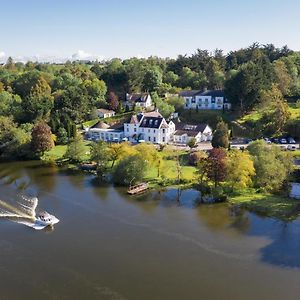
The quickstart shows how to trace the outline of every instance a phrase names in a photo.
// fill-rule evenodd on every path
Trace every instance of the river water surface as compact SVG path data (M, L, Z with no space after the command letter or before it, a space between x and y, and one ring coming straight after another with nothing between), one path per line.
M153 192L137 197L127 197L125 189L99 185L93 176L61 170L55 166L43 165L38 162L0 164L0 199L4 201L16 193L39 197L39 207L57 216L62 221L52 230L37 231L4 218L0 218L0 299L165 299L231 299L273 299L300 299L300 219L289 224L268 218L264 218L245 212L233 215L225 204L208 205L197 205L198 192L193 190L180 191L171 189L163 192Z

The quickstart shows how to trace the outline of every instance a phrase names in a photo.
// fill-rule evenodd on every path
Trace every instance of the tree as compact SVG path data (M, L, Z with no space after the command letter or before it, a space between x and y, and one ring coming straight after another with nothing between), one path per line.
M227 124L222 120L217 123L216 129L213 135L212 142L212 146L215 148L220 148L220 147L224 148L228 148L229 144L229 133Z
M191 152L188 157L189 164L193 166L197 166L200 160L207 157L207 155L202 151L193 151L195 152Z
M248 152L244 151L244 152L237 150L232 150L229 152L229 156L227 160L227 180L232 190L236 188L246 188L252 184L252 179L255 174L255 170L253 161L251 157Z
M145 73L142 84L143 88L144 91L153 92L158 90L162 82L162 76L161 71L157 68L154 68L150 69Z
M50 150L54 147L54 142L52 136L51 128L44 122L42 121L38 121L33 128L31 136L32 138L31 142L33 151L37 154L41 156L43 155L45 151L49 151Z
M263 112L262 117L260 121L263 125L263 129L266 134L270 135L277 134L277 135L282 133L285 127L291 116L287 102L285 101L281 92L274 84L270 90L262 91L261 95L262 103L264 103L262 108Z
M195 137L193 137L190 139L189 140L187 144L190 148L196 148L197 146L197 141Z
M11 117L0 116L0 157L10 157L14 159L23 157L27 155L29 151L29 147L31 138L31 135L24 128L18 127L16 123L14 123Z
M273 62L273 63L276 79L277 84L279 89L283 95L288 95L290 91L292 84L292 79L289 73L285 63L281 60L277 60Z
M177 80L178 82L179 77L178 75L171 71L168 72L164 75L163 80L164 82L171 85L172 86L176 86L177 84Z
M60 144L64 145L68 143L68 136L67 132L64 127L60 127L57 132L57 140L58 144Z
M122 160L120 161L115 170L113 175L113 179L116 184L118 184L128 186L132 184L134 184L143 180L144 178L147 166L147 162L138 154L139 155L131 155L126 157Z
M272 192L280 190L284 183L287 179L293 168L293 161L291 153L281 151L281 149L277 146L273 146L267 145L264 141L260 140L252 143L247 148L249 152L253 157L254 165L256 174L254 178L254 182L256 187Z
M68 146L65 154L64 157L65 158L72 162L80 162L84 160L84 155L85 157L86 149L83 140L82 136L79 134L74 137L74 138Z
M175 108L175 111L178 111L184 108L185 103L185 99L182 97L171 97L167 99L168 103L169 104Z
M105 83L103 80L99 80L95 78L90 80L85 80L83 84L85 88L90 99L90 101L91 105L96 107L97 106L101 103L105 101L105 96L107 92L107 88Z
M114 92L110 92L109 95L108 100L109 108L112 110L116 111L119 107L119 101L117 96Z
M107 145L104 141L100 141L96 143L92 143L91 148L91 160L97 163L97 168L98 174L102 177L106 170L108 166L108 162L110 161L110 153L109 149Z
M0 91L0 115L5 116L13 116L15 120L16 119L19 119L20 115L22 111L21 103L22 101L20 97L21 96L15 95L6 91L2 91L1 93Z
M222 181L226 180L225 179L227 174L227 165L226 161L227 157L225 150L221 148L213 148L209 153L207 160L206 167L206 171L208 178L214 182L215 189Z
M116 161L121 159L127 156L137 154L137 153L134 147L133 147L127 142L123 142L125 143L114 143L109 145L110 157L112 161L112 169L114 166Z
M152 94L152 99L155 104L155 106L164 117L167 118L174 112L175 112L175 107L167 103L168 102L163 100L155 93Z

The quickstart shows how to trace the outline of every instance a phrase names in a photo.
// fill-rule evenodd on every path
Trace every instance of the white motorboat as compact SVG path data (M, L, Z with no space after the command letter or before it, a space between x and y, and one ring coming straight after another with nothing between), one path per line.
M40 225L45 227L48 226L52 226L58 223L60 221L56 217L46 212L40 212L36 217L35 223L36 225Z

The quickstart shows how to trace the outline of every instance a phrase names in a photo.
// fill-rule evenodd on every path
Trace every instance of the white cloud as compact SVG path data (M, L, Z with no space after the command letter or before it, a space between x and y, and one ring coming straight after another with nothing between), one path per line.
M0 63L4 63L6 60L6 53L4 51L0 51Z
M102 56L93 54L86 52L83 50L78 50L77 52L72 55L72 60L102 60L105 58Z
M13 60L16 62L21 62L25 63L28 61L39 62L60 63L64 63L69 60L73 61L80 60L88 60L93 61L97 60L99 61L104 60L104 57L100 55L96 55L94 54L88 53L82 50L78 50L77 52L70 56L66 56L52 55L54 54L48 55L40 55L38 54L30 56L24 56L20 55L12 56ZM1 51L0 52L0 63L5 63L7 59L8 55L7 56L5 52Z

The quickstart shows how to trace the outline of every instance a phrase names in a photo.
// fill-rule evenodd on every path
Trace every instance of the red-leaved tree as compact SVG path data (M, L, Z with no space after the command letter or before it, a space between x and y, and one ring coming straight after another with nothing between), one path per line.
M227 173L227 169L226 160L227 156L225 150L221 148L213 148L209 153L209 155L207 159L206 170L208 178L214 182L215 188L221 182L225 180Z
M115 111L116 110L118 109L119 105L119 101L117 96L114 92L110 92L109 94L108 101L109 107L110 109Z
M54 146L51 129L45 122L41 121L36 124L35 125L32 131L32 139L31 144L32 142L32 148L34 152L42 156L44 152L47 151L51 150Z

